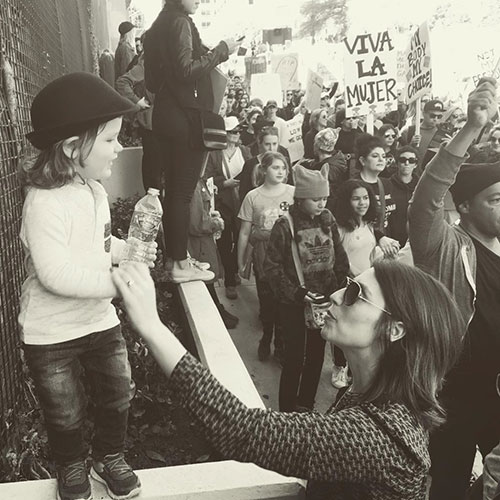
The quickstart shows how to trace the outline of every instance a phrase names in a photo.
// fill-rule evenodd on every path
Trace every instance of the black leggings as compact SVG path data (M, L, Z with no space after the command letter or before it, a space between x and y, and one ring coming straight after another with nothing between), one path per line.
M236 276L238 271L237 258L237 246L239 230L236 215L231 214L231 217L223 217L225 226L220 238L217 241L217 246L220 254L221 260L224 270L224 283L225 287L234 287L236 284Z
M163 203L163 225L165 240L166 256L176 260L183 260L187 258L187 247L190 218L190 202L197 184L206 155L206 151L190 149L186 142L167 137L160 137L163 153L163 159L165 166L165 197Z
M143 149L142 166L142 176L144 188L146 191L150 188L155 188L161 191L162 187L162 173L164 166L164 162L162 158L163 150L159 139L152 131L141 127L139 127L139 133L141 137Z
M309 330L305 328L304 309L301 305L281 304L278 305L283 334L285 359L280 380L279 397L279 405L280 411L293 412L299 406L313 409L316 394L321 374L324 356L325 341L320 334L320 330Z

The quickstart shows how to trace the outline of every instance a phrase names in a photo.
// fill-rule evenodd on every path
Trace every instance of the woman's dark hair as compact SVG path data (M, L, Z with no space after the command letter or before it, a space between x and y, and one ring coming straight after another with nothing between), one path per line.
M351 205L351 197L355 189L362 188L366 189L369 197L369 207L366 214L363 217L363 221L369 223L377 221L378 209L378 205L375 196L371 187L361 180L351 179L343 183L339 190L337 199L335 205L335 210L334 214L338 225L352 232L356 228L358 224Z
M73 144L73 149L70 157L67 156L64 150L64 139L41 151L34 157L25 159L20 163L18 171L20 182L22 186L31 186L43 189L49 189L61 187L72 182L76 174L73 164L74 161L78 161L79 165L84 167L84 162L90 153L93 147L97 136L104 128L105 124L101 124L81 134Z
M398 161L400 157L403 153L408 152L413 153L416 157L418 161L420 160L418 150L412 146L408 145L407 145L400 148L395 152L394 157L396 162Z
M321 114L324 110L326 112L324 108L317 108L311 112L309 123L311 129L318 130L318 122Z
M445 413L438 399L438 395L443 385L445 376L458 360L461 350L461 341L467 327L462 315L450 293L440 282L418 268L392 261L379 261L374 264L375 276L384 296L385 307L392 315L383 314L377 326L379 338L383 345L383 351L375 377L368 390L362 397L363 401L378 404L392 402L404 404L414 415L424 428L430 430L443 423L445 419ZM399 340L391 342L390 334L394 321L401 322L406 334Z
M383 138L385 134L388 130L393 130L395 131L397 137L398 131L397 127L392 124L388 123L383 125L377 130L376 135L377 136L381 138Z
M372 151L378 147L384 149L385 145L381 138L370 134L365 133L358 137L355 143L355 156L358 162L360 157L366 158Z

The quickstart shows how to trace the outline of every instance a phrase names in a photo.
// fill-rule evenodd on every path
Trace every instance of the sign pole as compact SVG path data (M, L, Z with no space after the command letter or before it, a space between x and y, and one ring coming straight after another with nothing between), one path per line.
M374 113L373 113L370 111L367 116L366 123L366 130L368 134L374 135Z
M420 135L421 115L421 97L420 97L416 100L415 104L416 106L415 131L415 135Z

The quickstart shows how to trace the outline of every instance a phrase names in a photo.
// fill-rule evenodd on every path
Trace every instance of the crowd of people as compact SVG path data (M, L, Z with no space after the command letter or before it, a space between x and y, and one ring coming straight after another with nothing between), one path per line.
M91 476L105 484L112 498L126 499L140 494L140 480L123 458L132 380L125 345L111 299L120 295L134 324L147 343L188 412L224 457L251 462L286 475L308 479L307 498L426 499L428 474L432 475L430 499L496 498L500 493L500 340L500 128L495 80L484 77L469 97L466 109L430 95L421 99L422 123L415 125L415 109L399 102L397 111L376 115L370 134L364 117L350 117L336 87L324 89L318 109L308 109L302 90L285 91L282 103L251 96L244 79L231 76L220 110L227 146L208 147L203 131L215 103L210 73L237 49L238 42L227 38L210 50L204 46L191 16L199 4L194 0L169 0L135 50L133 24L121 23L113 87L92 74L76 73L57 78L38 93L31 107L32 131L27 137L40 153L22 164L21 181L27 190L20 237L26 252L27 277L22 290L20 320L24 353L42 405L52 453L58 467L58 499L89 500L92 494L85 462L89 450L81 435L86 395L79 378L82 367L89 375L95 392L96 411ZM162 191L165 274L174 283L203 280L228 330L236 327L239 319L224 308L217 294L216 281L223 279L227 299L237 302L240 280L255 277L262 332L255 351L260 361L268 363L272 351L282 367L279 383L279 412L248 409L191 356L158 318L153 284L146 265L130 263L118 269L126 243L112 236L106 192L98 181L111 177L111 162L121 150L118 137L124 115L138 127L143 146L143 184ZM340 391L325 416L313 411L327 343L332 351L332 384ZM304 157L291 163L286 122L301 116ZM477 447L485 460L483 478L468 489ZM150 243L144 256L150 267L156 259L156 243Z

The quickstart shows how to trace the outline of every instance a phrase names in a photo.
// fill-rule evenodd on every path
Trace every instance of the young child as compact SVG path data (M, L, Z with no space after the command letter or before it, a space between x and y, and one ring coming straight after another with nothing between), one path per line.
M293 225L293 236L298 248L298 255L305 285L301 286L297 273L292 251L292 229L287 217L281 217L274 226L271 233L264 268L271 288L278 301L278 307L283 333L285 352L285 361L280 380L279 397L280 411L312 410L323 364L325 341L320 334L320 330L305 328L305 302L326 301L331 294L343 286L348 272L349 265L347 256L342 246L336 222L330 211L325 208L329 194L328 165L323 166L320 171L311 171L298 164L295 169L295 192L294 203L289 212Z
M113 161L122 148L117 139L123 115L133 110L133 105L123 98L101 79L89 73L72 73L52 81L35 97L31 109L32 131L27 137L40 152L33 161L26 161L21 167L21 179L26 191L20 236L25 250L27 277L22 288L19 320L25 357L36 387L45 420L51 452L57 466L57 499L62 500L86 500L92 498L86 463L88 450L81 433L87 404L81 376L84 370L91 384L96 407L92 455L92 477L105 484L110 496L115 499L125 499L138 495L141 487L139 479L123 458L129 404L132 394L131 371L118 317L110 299L118 295L111 276L111 266L120 262L126 242L112 237L107 195L99 180L110 178ZM156 242L148 247L148 259L152 263L156 257Z
M282 355L282 344L280 323L278 318L277 303L274 297L265 273L263 267L268 241L274 224L279 217L288 211L289 206L293 203L294 187L287 184L288 166L286 160L279 152L268 152L262 155L260 173L264 179L262 185L248 192L244 199L238 217L242 220L238 243L238 269L242 276L249 243L253 246L252 259L260 310L260 317L263 327L263 335L259 343L258 356L262 362L270 356L270 347L274 332L275 356L280 360Z

